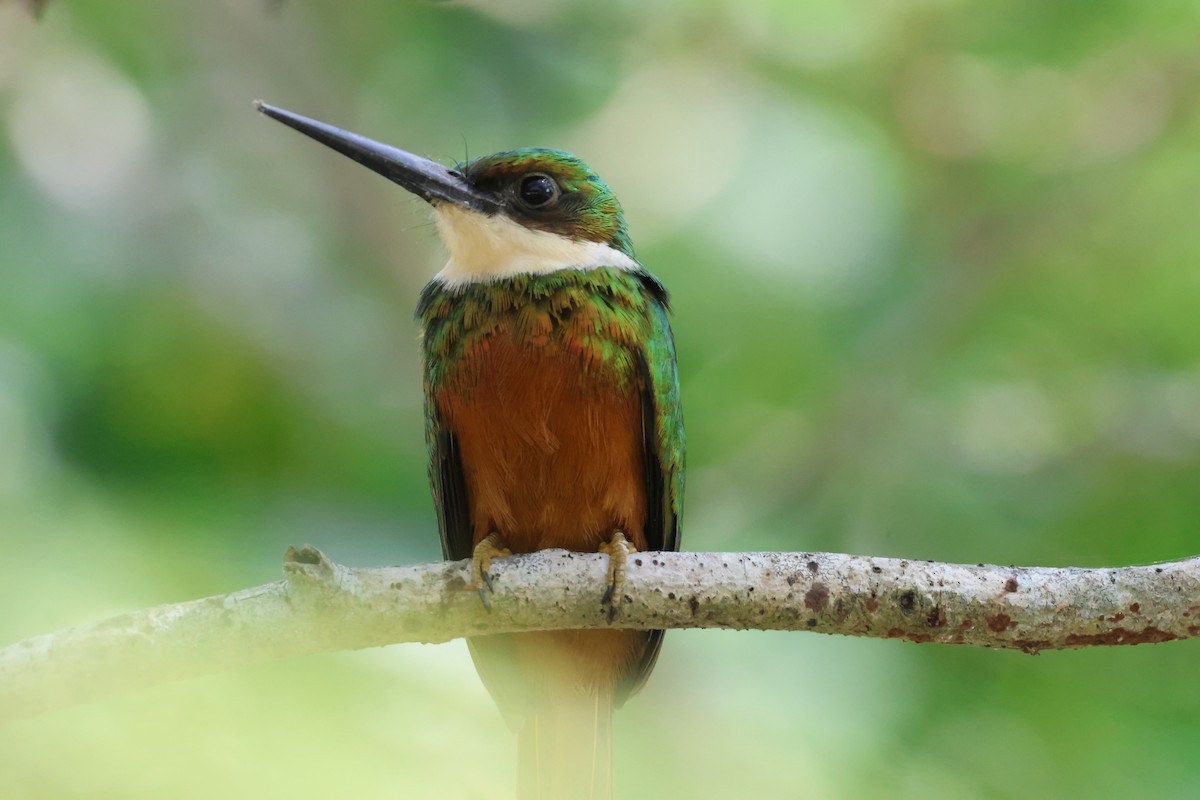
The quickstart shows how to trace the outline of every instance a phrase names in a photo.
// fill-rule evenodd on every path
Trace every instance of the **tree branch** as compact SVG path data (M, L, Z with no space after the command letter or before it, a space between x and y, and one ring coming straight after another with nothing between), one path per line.
M554 550L494 561L495 592L488 612L468 584L467 562L446 562L362 570L334 564L313 547L288 550L282 581L219 596L143 610L19 642L0 650L0 720L27 716L151 685L293 656L409 642L435 642L481 634L609 626L600 600L607 557ZM1040 650L1160 642L1200 635L1200 558L1149 566L1097 569L974 566L821 553L640 553L632 556L624 601L613 628L715 628L793 630L1018 649L1034 654Z

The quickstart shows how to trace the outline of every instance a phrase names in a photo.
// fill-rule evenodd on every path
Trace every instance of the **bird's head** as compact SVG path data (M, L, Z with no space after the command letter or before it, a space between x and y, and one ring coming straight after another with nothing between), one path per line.
M480 157L449 168L416 155L257 101L257 109L383 175L432 205L441 237L451 256L438 278L451 285L522 274L603 267L638 269L620 204L608 186L583 161L564 151L542 148L526 148Z

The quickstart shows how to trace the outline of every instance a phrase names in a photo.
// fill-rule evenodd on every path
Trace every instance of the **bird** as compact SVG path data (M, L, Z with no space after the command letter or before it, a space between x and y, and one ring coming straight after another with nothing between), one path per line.
M608 581L596 594L610 624L620 611L630 553L679 549L686 449L668 291L636 258L617 196L582 159L557 149L529 147L478 157L450 167L257 100L257 110L367 167L429 203L449 260L421 292L415 315L420 325L429 474L444 558L471 561L471 585L486 606L494 590L494 561L550 548L608 553ZM610 628L472 637L467 641L478 673L517 738L517 796L542 800L589 800L612 797L612 712L642 686L656 662L664 632Z

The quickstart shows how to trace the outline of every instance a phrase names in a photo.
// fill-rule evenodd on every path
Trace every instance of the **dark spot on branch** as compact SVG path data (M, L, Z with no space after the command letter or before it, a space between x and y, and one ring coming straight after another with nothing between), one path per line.
M1123 621L1126 615L1123 613L1119 612L1118 613L1109 618L1109 622L1118 622Z
M807 627L811 628L816 627L818 621L814 618L809 618L806 623Z
M1192 636L1200 636L1200 626L1189 626L1187 629L1187 633Z
M987 624L990 630L996 633L1001 633L1010 628L1016 627L1016 622L1007 614L1003 613L987 618Z
M1146 643L1158 643L1174 640L1178 638L1175 634L1150 626L1141 631L1135 631L1119 628L1099 634L1073 634L1066 637L1065 644L1069 647L1077 647L1099 645L1132 645Z
M824 584L817 583L805 594L804 601L805 607L815 612L819 613L825 609L828 604L829 592Z
M789 575L786 580L789 586L793 586L797 580L796 576L792 575Z
M882 572L882 568L878 566L872 566L872 569L871 567L873 573L878 574Z
M1011 593L1016 592L1018 588L1018 582L1015 578L1011 577L1005 582L1004 588L1006 592Z
M1159 567L1155 569L1155 571L1156 573L1161 574L1163 571L1164 570L1160 567Z
M926 622L927 626L932 627L943 627L947 624L945 614L941 606L934 606L927 617Z
M404 587L402 582L396 581L397 582L392 582L389 586L390 589L395 590L402 590Z
M894 627L887 630L886 638L903 639L918 644L931 642L934 638L927 634L921 634L909 632L899 627Z
M815 561L811 560L807 562L806 566L810 573L815 575L819 569L819 564Z
M865 607L868 613L874 613L878 610L879 604L876 596L873 594L866 600Z
M915 607L917 599L915 591L909 590L901 594L898 602L899 608L902 613L908 614L912 612Z
M1136 614L1140 612L1140 603L1134 602L1129 607L1129 612Z
M644 564L643 563L642 559L638 558L635 561L636 566L640 567Z
M668 599L672 600L676 600L676 596L674 592L669 592L668 595Z
M689 606L691 613L693 617L697 614L699 606L699 602L696 596L693 595L689 600Z

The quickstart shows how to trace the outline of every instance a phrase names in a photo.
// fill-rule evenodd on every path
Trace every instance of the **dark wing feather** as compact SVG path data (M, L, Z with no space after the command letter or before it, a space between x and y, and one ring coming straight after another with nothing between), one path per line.
M448 560L459 560L471 557L473 549L473 531L470 519L467 490L456 436L441 425L434 408L429 408L430 479L444 558Z
M445 345L449 309L453 305L442 284L433 280L422 290L415 315L423 328L426 441L429 453L429 476L444 558L450 560L460 560L470 557L474 546L468 494L457 439L439 413L433 388L436 384L434 366Z
M651 332L641 357L642 382L643 436L645 451L645 485L647 504L647 518L644 531L650 550L673 551L679 548L684 471L685 444L674 342L667 316L668 300L666 291L658 281L647 273L639 276L649 297ZM641 688L652 670L660 650L664 631L648 631L645 649L637 664L615 694L615 702L618 706Z

